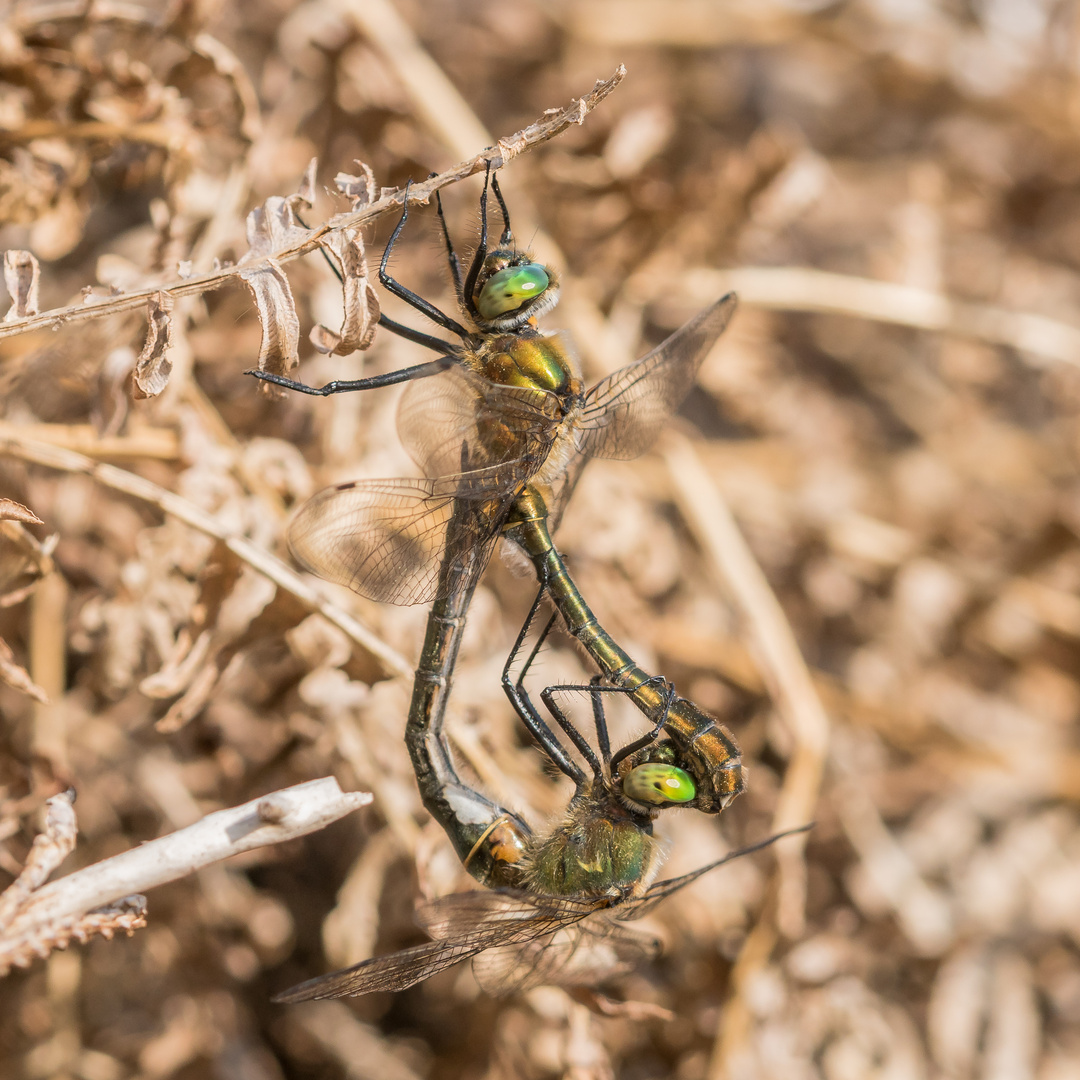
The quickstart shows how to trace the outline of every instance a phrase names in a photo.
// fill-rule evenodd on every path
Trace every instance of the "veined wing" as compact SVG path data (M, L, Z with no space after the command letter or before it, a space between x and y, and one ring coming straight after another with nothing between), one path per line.
M763 849L786 837L808 831L815 824L811 823L780 832L754 844L733 851L713 862L681 876L654 883L640 896L618 906L612 913L612 917L622 921L636 920L651 912L661 901L706 874L734 860Z
M288 544L298 562L315 574L344 585L373 600L404 605L427 602L439 595L443 556L456 559L459 574L482 570L498 537L498 527L521 484L514 467L503 467L435 479L399 479L354 481L322 490L300 508L288 527Z
M550 935L585 918L603 906L603 899L539 896L516 890L496 890L453 894L422 906L417 915L429 933L439 933L438 940L382 957L366 960L348 969L312 979L278 995L274 1001L290 1003L307 1000L351 996L382 990L400 991L486 949L523 943L537 937Z
M645 357L603 379L588 391L579 429L579 448L585 456L625 460L638 456L654 442L665 423L689 393L701 363L728 324L737 306L736 294L729 293L683 325Z
M473 958L473 970L481 987L492 996L507 996L540 986L594 987L607 980L630 971L659 954L661 942L653 936L621 925L602 915L597 915L589 920L521 944L491 948Z
M437 377L411 381L400 399L396 426L403 444L426 476L435 477L509 463L531 462L533 472L541 465L554 440L563 410L557 395L544 391L495 383L463 367L455 367Z

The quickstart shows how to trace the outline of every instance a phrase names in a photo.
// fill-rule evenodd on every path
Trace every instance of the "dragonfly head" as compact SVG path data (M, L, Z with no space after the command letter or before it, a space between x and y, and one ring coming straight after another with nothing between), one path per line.
M662 737L620 760L613 782L619 788L624 799L637 806L640 812L654 813L658 809L680 806L711 814L720 813L745 788L746 770L741 761L737 744L726 728L693 702L676 695L667 705Z
M536 318L552 309L558 301L559 283L555 270L534 261L530 252L500 247L487 255L468 300L471 315L482 331L505 331L519 329L532 318Z
M647 762L630 769L622 778L622 792L625 797L635 803L641 804L651 810L688 804L696 797L696 786L689 773L675 765L658 762Z

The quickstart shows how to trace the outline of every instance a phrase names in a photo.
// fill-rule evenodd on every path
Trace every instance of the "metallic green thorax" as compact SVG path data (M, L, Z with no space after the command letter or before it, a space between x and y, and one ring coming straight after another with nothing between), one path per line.
M721 724L694 703L677 695L669 699L664 689L642 670L600 625L571 578L550 537L545 500L534 487L528 487L516 501L506 526L506 535L527 553L564 621L568 632L583 646L611 685L630 689L633 703L655 723L664 718L664 733L675 746L678 764L690 774L697 788L695 796L681 805L716 814L744 789L745 777L734 738ZM643 762L633 757L626 759L631 767Z
M578 392L580 387L575 385L576 361L568 353L560 336L527 336L520 334L505 334L491 338L477 356L481 374L493 382L519 387L536 389L562 395Z
M527 861L526 876L529 887L536 891L558 895L612 895L624 898L635 894L647 886L661 852L659 842L653 837L650 818L626 810L602 791L596 795L584 790L571 801L566 817L537 848Z

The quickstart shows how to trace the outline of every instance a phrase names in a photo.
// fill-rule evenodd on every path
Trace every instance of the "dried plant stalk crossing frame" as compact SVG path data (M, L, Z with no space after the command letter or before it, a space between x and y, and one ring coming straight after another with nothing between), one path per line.
M195 824L75 872L45 886L43 882L74 847L76 829L73 792L50 798L45 833L37 839L22 875L0 898L0 976L74 939L84 940L96 932L109 936L118 929L129 931L145 924L143 890L175 880L242 852L307 835L370 803L373 796L364 792L342 792L334 778L326 777L269 793L239 806L211 813Z
M0 339L45 328L58 329L63 326L143 307L158 293L177 299L218 289L235 280L278 267L317 250L331 234L359 228L402 206L404 198L403 190L392 190L364 208L337 215L279 249L242 264L109 298L89 305L81 304L55 309L0 325ZM592 91L561 109L550 110L534 123L440 174L410 187L410 204L426 204L435 191L487 169L488 162L500 167L573 126L582 124L586 117L625 77L625 69L621 64L609 79L597 82Z

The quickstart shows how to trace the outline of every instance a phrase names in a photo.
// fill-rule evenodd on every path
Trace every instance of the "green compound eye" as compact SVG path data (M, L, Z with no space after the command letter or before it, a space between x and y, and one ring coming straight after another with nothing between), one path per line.
M622 785L624 794L638 802L655 805L667 802L676 803L687 803L696 797L696 787L690 775L679 767L655 763L647 763L632 769L625 777Z
M484 319L492 319L520 308L523 304L541 294L549 286L549 276L541 265L533 263L505 268L492 275L484 285L478 298L477 309Z

